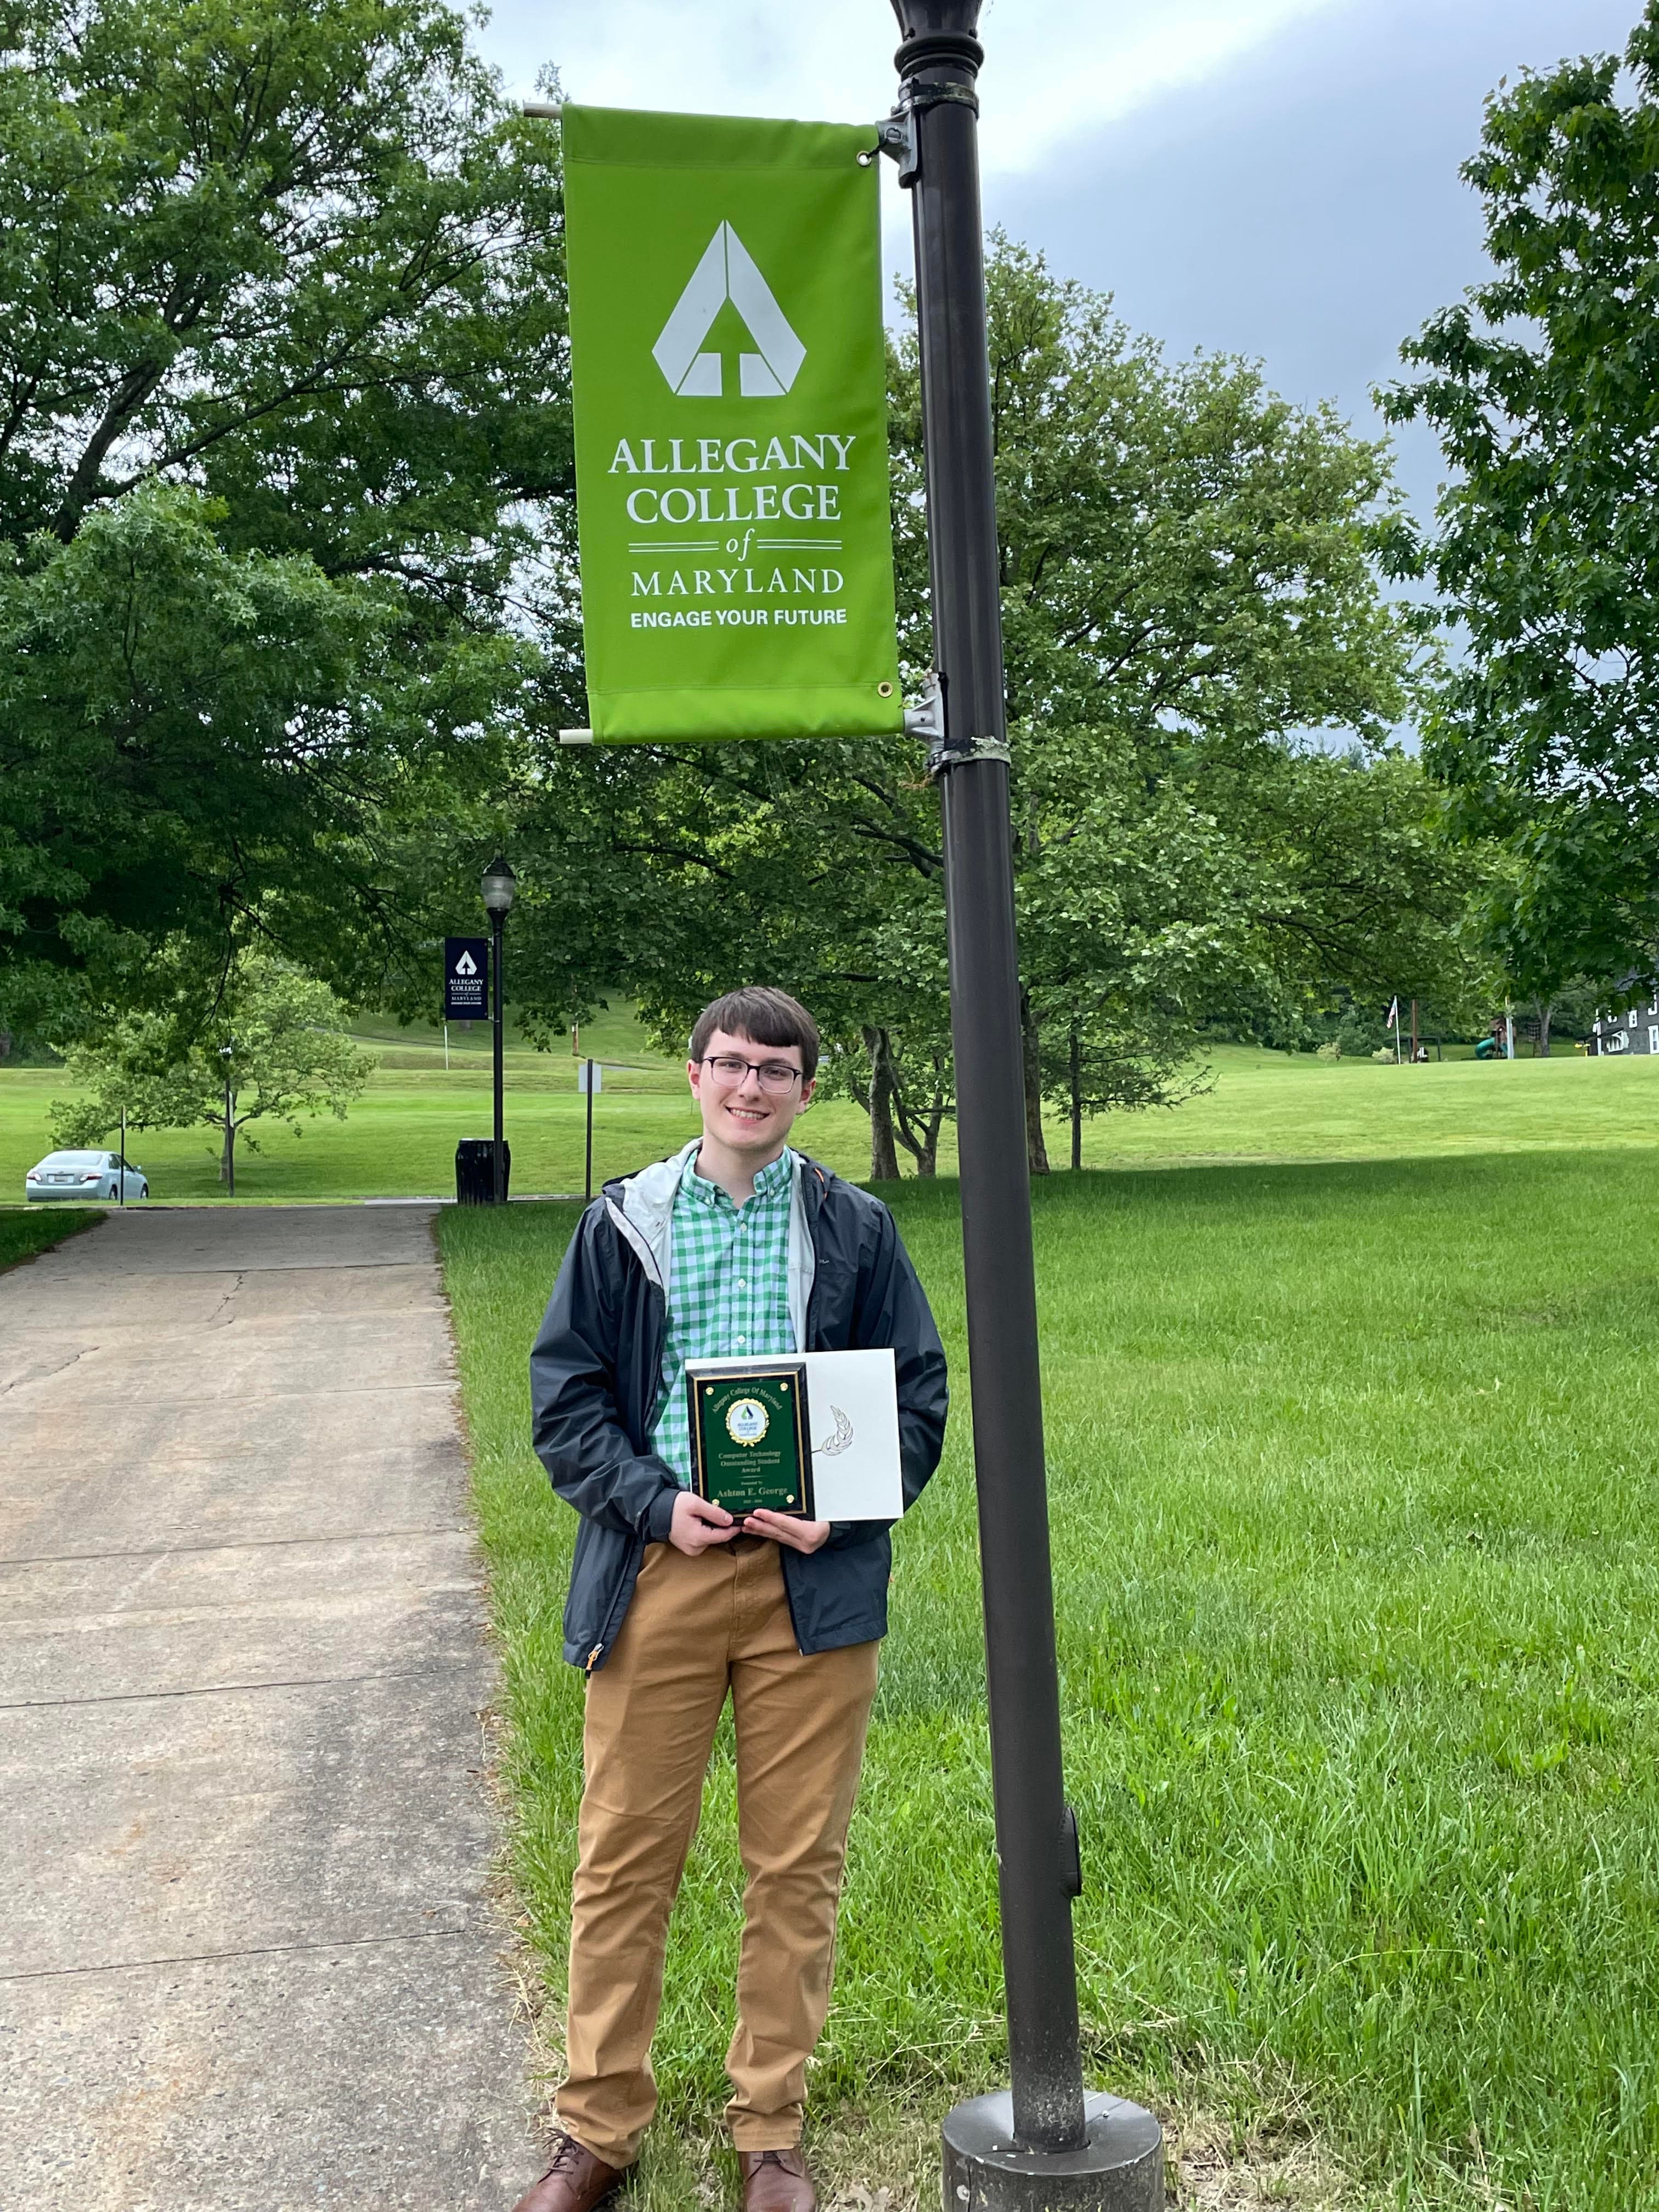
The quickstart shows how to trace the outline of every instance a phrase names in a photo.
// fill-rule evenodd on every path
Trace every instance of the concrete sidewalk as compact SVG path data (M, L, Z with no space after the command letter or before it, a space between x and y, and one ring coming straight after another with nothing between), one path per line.
M493 1694L478 1562L465 1512L453 1358L425 1209L130 1211L0 1279L0 2205L23 2212L285 2212L304 2205L501 2212L537 2170L524 2057L486 1887L494 1841L479 1715Z

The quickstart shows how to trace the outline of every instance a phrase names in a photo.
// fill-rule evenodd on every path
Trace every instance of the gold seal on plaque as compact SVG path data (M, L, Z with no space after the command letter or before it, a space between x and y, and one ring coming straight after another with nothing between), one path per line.
M757 1445L765 1439L771 1424L768 1408L757 1398L746 1396L735 1399L726 1410L726 1425L729 1435L734 1443L747 1447Z

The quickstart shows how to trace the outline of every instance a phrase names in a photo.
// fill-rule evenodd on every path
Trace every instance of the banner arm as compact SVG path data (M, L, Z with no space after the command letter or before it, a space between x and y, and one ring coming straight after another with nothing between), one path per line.
M927 739L938 745L944 744L945 732L943 689L938 671L933 671L929 675L916 704L905 708L904 727L907 735Z

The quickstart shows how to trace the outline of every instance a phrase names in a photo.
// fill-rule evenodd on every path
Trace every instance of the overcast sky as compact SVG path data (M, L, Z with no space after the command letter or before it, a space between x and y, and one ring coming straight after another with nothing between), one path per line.
M1182 353L1200 346L1260 356L1276 387L1299 402L1331 397L1358 427L1376 428L1369 387L1395 373L1400 340L1481 273L1477 206L1456 170L1478 142L1482 99L1501 77L1572 54L1622 47L1641 0L988 0L981 25L988 58L981 80L986 217L1046 252L1054 270L1114 294L1123 316ZM607 104L872 121L891 104L895 21L885 0L500 0L479 43L516 93L528 93L544 64L556 64L569 97ZM1419 504L1431 500L1438 472L1433 444L1412 435L1401 452L1401 476ZM889 260L908 266L908 210L884 162Z

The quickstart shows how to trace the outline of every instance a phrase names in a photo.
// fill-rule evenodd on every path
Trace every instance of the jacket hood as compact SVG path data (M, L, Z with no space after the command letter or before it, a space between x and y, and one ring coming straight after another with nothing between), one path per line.
M686 1165L696 1154L702 1140L697 1137L669 1158L652 1164L629 1176L613 1179L603 1187L602 1198L615 1227L639 1259L649 1279L666 1292L671 1272L672 1211ZM806 1313L817 1267L811 1232L830 1182L830 1171L791 1147L793 1167L787 1258L787 1301L797 1346L805 1342Z
M630 1176L616 1179L604 1186L603 1196L623 1236L642 1260L653 1279L665 1285L672 1210L686 1164L696 1155L702 1139L695 1138L675 1155L651 1164Z

